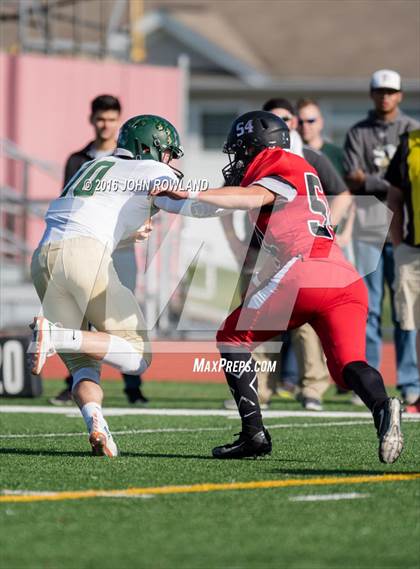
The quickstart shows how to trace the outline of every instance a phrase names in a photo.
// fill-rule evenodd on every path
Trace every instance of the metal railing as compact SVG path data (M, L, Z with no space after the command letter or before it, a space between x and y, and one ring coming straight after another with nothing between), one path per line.
M13 187L6 183L0 185L0 213L1 217L0 230L0 251L1 261L15 264L20 263L22 281L27 280L27 260L31 250L28 244L28 222L30 217L43 218L46 207L51 200L47 198L29 198L30 178L33 167L40 170L55 180L61 181L62 175L61 169L57 164L34 157L23 151L14 143L7 139L0 139L0 155L17 163L21 173L17 187Z

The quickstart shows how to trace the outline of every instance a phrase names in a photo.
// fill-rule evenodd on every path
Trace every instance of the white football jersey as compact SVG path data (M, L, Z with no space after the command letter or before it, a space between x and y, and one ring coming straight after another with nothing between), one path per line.
M222 215L228 212L219 208L192 200L174 200L167 197L156 197L151 199L148 195L149 189L157 184L176 186L180 183L173 170L166 164L151 160L129 160L112 156L89 161L73 176L65 187L61 196L51 203L45 218L47 226L40 245L80 236L96 238L113 251L120 241L127 238L143 225L146 220L160 209L193 217L209 217Z

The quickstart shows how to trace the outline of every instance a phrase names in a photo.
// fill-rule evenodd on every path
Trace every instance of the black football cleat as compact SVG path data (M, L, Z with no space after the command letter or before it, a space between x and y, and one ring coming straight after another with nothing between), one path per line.
M232 443L217 447L212 450L213 457L219 459L240 459L250 457L257 458L271 453L272 448L271 437L268 431L264 428L262 430L253 435L247 435L242 432L237 440Z
M74 401L73 401L71 389L70 389L66 387L66 388L61 391L58 395L49 399L49 403L55 406L69 406L74 404Z
M403 449L404 440L401 428L401 403L398 398L393 397L386 400L384 404L379 408L374 410L373 415L379 441L379 447L378 452L380 461L387 464L392 464L398 459Z
M127 389L127 387L124 391L127 397L128 402L133 405L147 405L149 401L149 399L145 397L141 389L142 388L131 389Z

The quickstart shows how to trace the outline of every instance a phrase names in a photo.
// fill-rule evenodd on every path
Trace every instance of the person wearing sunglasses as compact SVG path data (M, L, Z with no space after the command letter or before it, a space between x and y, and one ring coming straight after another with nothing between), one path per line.
M344 155L344 151L340 146L325 140L323 136L324 122L321 111L316 101L308 98L298 100L297 105L296 104L298 117L298 131L305 143L312 148L321 152L328 157L342 178L344 175L344 169L343 165Z

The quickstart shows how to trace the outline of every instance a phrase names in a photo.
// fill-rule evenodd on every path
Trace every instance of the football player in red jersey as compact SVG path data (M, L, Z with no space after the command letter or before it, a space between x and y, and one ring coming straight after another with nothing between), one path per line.
M366 362L365 349L366 325L368 306L367 290L363 280L351 264L347 262L335 240L334 230L331 225L329 207L316 171L303 158L286 151L290 145L289 131L285 122L274 114L261 111L253 111L240 116L231 127L224 150L229 155L230 163L223 170L227 186L195 194L177 189L168 193L175 199L194 198L222 208L249 210L249 215L261 240L266 259L261 271L253 277L252 285L243 303L229 315L217 333L217 341L227 381L237 404L242 422L242 431L237 441L213 449L214 458L240 458L271 453L271 438L263 424L258 399L257 376L251 353L258 344L270 340L280 332L310 323L320 337L331 375L338 385L356 392L372 412L379 440L379 457L382 462L394 463L402 452L401 405L398 399L388 397L380 373Z

